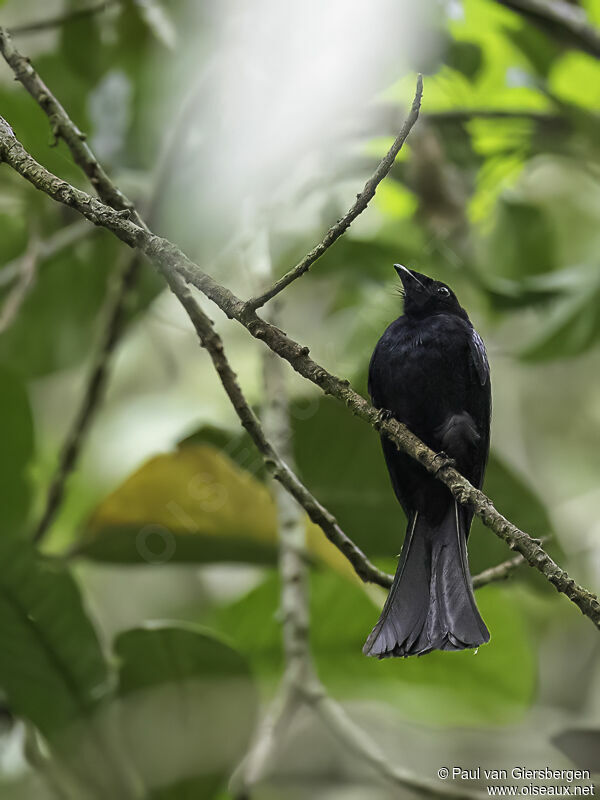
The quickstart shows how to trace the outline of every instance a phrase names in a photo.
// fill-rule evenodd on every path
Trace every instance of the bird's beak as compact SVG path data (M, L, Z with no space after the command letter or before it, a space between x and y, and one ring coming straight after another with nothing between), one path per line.
M407 282L414 285L415 281L421 288L426 289L420 278L424 277L414 271L410 270L404 266L399 264L394 264L394 267L398 274L402 282L405 289L407 289Z

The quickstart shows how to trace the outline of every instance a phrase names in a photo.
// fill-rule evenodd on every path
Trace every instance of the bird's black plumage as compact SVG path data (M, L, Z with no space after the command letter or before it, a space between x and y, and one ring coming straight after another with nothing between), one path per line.
M432 449L454 458L458 470L476 487L481 487L488 455L491 405L490 373L484 345L449 286L395 264L403 285L405 313L388 326L375 349L369 367L369 392L374 406L389 411ZM393 489L406 514L408 526L395 578L380 618L364 646L365 654L381 657L420 655L435 649L450 650L473 648L489 640L489 633L476 607L468 565L466 544L473 513L456 502L447 487L406 454L399 452L390 440L382 436L382 446Z

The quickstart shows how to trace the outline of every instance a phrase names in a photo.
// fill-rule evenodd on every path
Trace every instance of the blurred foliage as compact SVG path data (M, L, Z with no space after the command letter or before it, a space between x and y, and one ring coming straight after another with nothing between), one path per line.
M277 553L276 510L268 488L256 480L256 470L261 477L264 469L246 433L240 434L213 427L203 428L188 437L174 453L156 456L141 467L99 505L88 522L86 537L77 546L76 553L101 562L116 563L205 563L226 561L273 564ZM387 559L400 549L405 518L392 493L377 439L369 428L351 414L339 414L338 404L332 399L297 399L290 408L296 462L301 479L336 517L342 528L369 557ZM551 533L552 527L544 507L531 488L497 457L491 456L486 475L485 491L493 498L503 498L502 513L537 538ZM506 557L506 545L475 519L470 551L473 572L485 569ZM324 537L319 528L307 519L307 552L310 557L348 577L356 578L346 559ZM521 571L518 576L543 587L546 583L530 571ZM331 438L337 446L324 448L321 444Z
M0 363L0 384L2 388L0 395L0 439L2 443L0 450L0 498L3 511L0 523L0 530L3 536L12 534L21 528L27 517L31 500L30 484L27 473L27 468L34 452L34 440L33 421L26 386L20 376L9 367Z
M493 633L491 642L477 651L463 651L448 657L443 653L433 653L422 659L388 660L365 659L361 651L366 635L376 621L379 609L361 588L330 573L313 573L311 581L311 639L320 676L334 695L346 699L378 700L392 703L409 719L446 724L467 725L504 723L521 715L531 701L536 679L535 655L527 625L517 603L510 596L510 591L491 586L477 592L478 603ZM241 599L217 612L211 623L228 635L247 656L260 676L268 682L273 681L281 669L281 632L277 618L279 580L274 574ZM252 620L262 619L259 631ZM518 672L510 667L517 662L520 666Z
M230 647L212 636L189 629L157 626L148 629L131 630L119 636L114 645L120 663L118 695L121 701L121 729L126 748L145 785L151 790L148 797L164 800L213 797L246 751L256 722L257 698L254 683L245 659ZM171 732L166 741L164 731Z
M68 725L84 715L89 716L108 690L107 670L97 637L83 609L78 591L69 573L60 567L44 563L37 558L32 546L6 533L0 540L2 555L1 625L5 646L1 663L1 683L13 708L34 722L46 737L53 739Z
M176 786L185 780L188 795L207 800L217 795L223 782L246 749L255 721L257 698L253 680L243 656L207 632L164 625L122 633L115 642L115 655L119 666L118 685L113 661L107 662L93 625L83 607L80 592L68 570L37 555L29 543L8 534L0 539L0 554L3 566L0 582L0 626L3 636L3 655L0 661L0 684L12 711L32 723L44 737L60 771L65 771L79 798L134 797L134 781L141 781L157 797L181 797ZM168 749L153 721L160 718L170 732ZM205 759L198 760L198 743L202 741Z
M94 230L37 261L35 281L13 324L0 335L0 698L26 729L7 712L7 734L0 733L0 795L8 800L49 800L58 781L67 800L225 798L227 780L246 749L256 721L258 688L271 693L282 669L276 514L264 464L228 409L207 359L197 355L189 327L169 308L160 278L145 264L127 306L127 323L113 378L80 470L67 487L67 509L49 538L50 560L26 542L43 502L58 446L75 410L102 329L106 299L132 254L106 232ZM405 263L452 284L489 346L496 409L492 452L484 488L507 518L536 537L554 533L551 554L579 580L597 584L597 509L600 306L600 148L600 65L559 29L520 16L492 0L455 0L426 6L416 48L403 65L395 55L387 85L345 130L357 134L350 147L331 140L325 124L322 151L310 145L279 168L257 217L268 220L274 271L286 272L346 209L395 134L414 90L414 69L426 73L422 117L370 207L306 278L286 291L285 329L310 347L316 358L365 393L368 358L384 327L400 312L400 299L392 294L393 262ZM213 261L220 248L231 249L207 270L245 297L258 287L246 254L229 254L263 177L249 170L257 146L276 151L281 97L253 111L263 124L254 140L232 111L216 124L215 110L227 99L210 91L227 36L219 2L124 0L98 14L80 17L56 30L17 39L119 184L141 207L153 203L157 228L199 260ZM496 759L499 751L545 763L593 757L597 743L600 684L589 628L534 570L520 569L506 585L484 587L477 597L493 639L477 653L434 653L420 659L376 662L360 654L385 594L360 583L345 560L307 519L307 557L310 564L311 640L320 677L333 697L374 708L380 722L393 713L415 726L441 726L452 739L438 762ZM376 434L333 400L305 394L307 386L295 383L291 411L294 455L301 478L372 560L393 572L405 522L391 490ZM44 242L74 222L74 216L4 169L0 195L0 308L10 298L31 239ZM44 114L5 69L0 87L0 109L28 150L51 171L87 189L63 142L55 142ZM133 578L128 594L95 593L94 575L138 575L168 561L202 589L192 597L154 586L147 597ZM260 399L256 353L223 324L228 352L252 401ZM474 574L509 557L505 544L475 520L469 546ZM0 0L0 24L16 25L51 14L43 0ZM156 166L191 94L194 112L171 149L167 180L155 187ZM565 699L565 658L587 653L574 702ZM141 608L138 626L121 631L114 607ZM480 746L475 754L458 743L464 726L477 729ZM242 88L255 73L244 59L229 65ZM149 620L158 605L161 617L201 622L205 628ZM599 0L576 3L600 26ZM51 12L81 9L79 0L56 1ZM243 158L227 149L232 130L243 144ZM327 786L314 784L297 797L326 796ZM284 192L312 160L294 195ZM252 28L256 41L267 19Z
M145 464L97 508L88 525L88 538L77 548L77 554L98 560L116 563L223 562L275 563L277 553L277 521L275 504L268 489L250 473L240 469L224 454L209 444L189 444L174 453L156 456ZM325 539L320 528L306 517L307 548L309 555L346 575L354 577L353 571L342 554Z

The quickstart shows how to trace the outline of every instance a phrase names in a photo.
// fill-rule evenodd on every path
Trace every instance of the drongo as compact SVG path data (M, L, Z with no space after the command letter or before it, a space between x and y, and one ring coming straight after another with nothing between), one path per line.
M403 423L435 452L442 452L455 461L457 469L478 489L482 485L489 449L491 402L490 372L484 344L449 286L400 265L394 265L401 279L405 313L389 325L377 344L369 366L369 392L374 406ZM399 451L389 439L382 436L382 447L394 492L406 514L408 525L394 580L378 623L369 636L362 651L378 658L422 655L433 650L456 650L475 648L489 640L489 632L478 611L474 597L467 555L467 541L473 513L456 501L447 487L409 455Z

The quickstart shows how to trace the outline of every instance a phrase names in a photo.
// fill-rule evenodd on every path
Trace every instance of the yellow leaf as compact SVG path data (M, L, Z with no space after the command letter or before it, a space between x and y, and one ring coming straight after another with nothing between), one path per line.
M90 519L84 540L77 551L82 555L102 561L163 563L167 561L184 562L249 561L259 563L275 563L277 555L277 524L275 504L267 486L210 444L197 444L151 458L102 501ZM307 519L307 554L350 577L356 577L349 563L325 537L321 529Z

